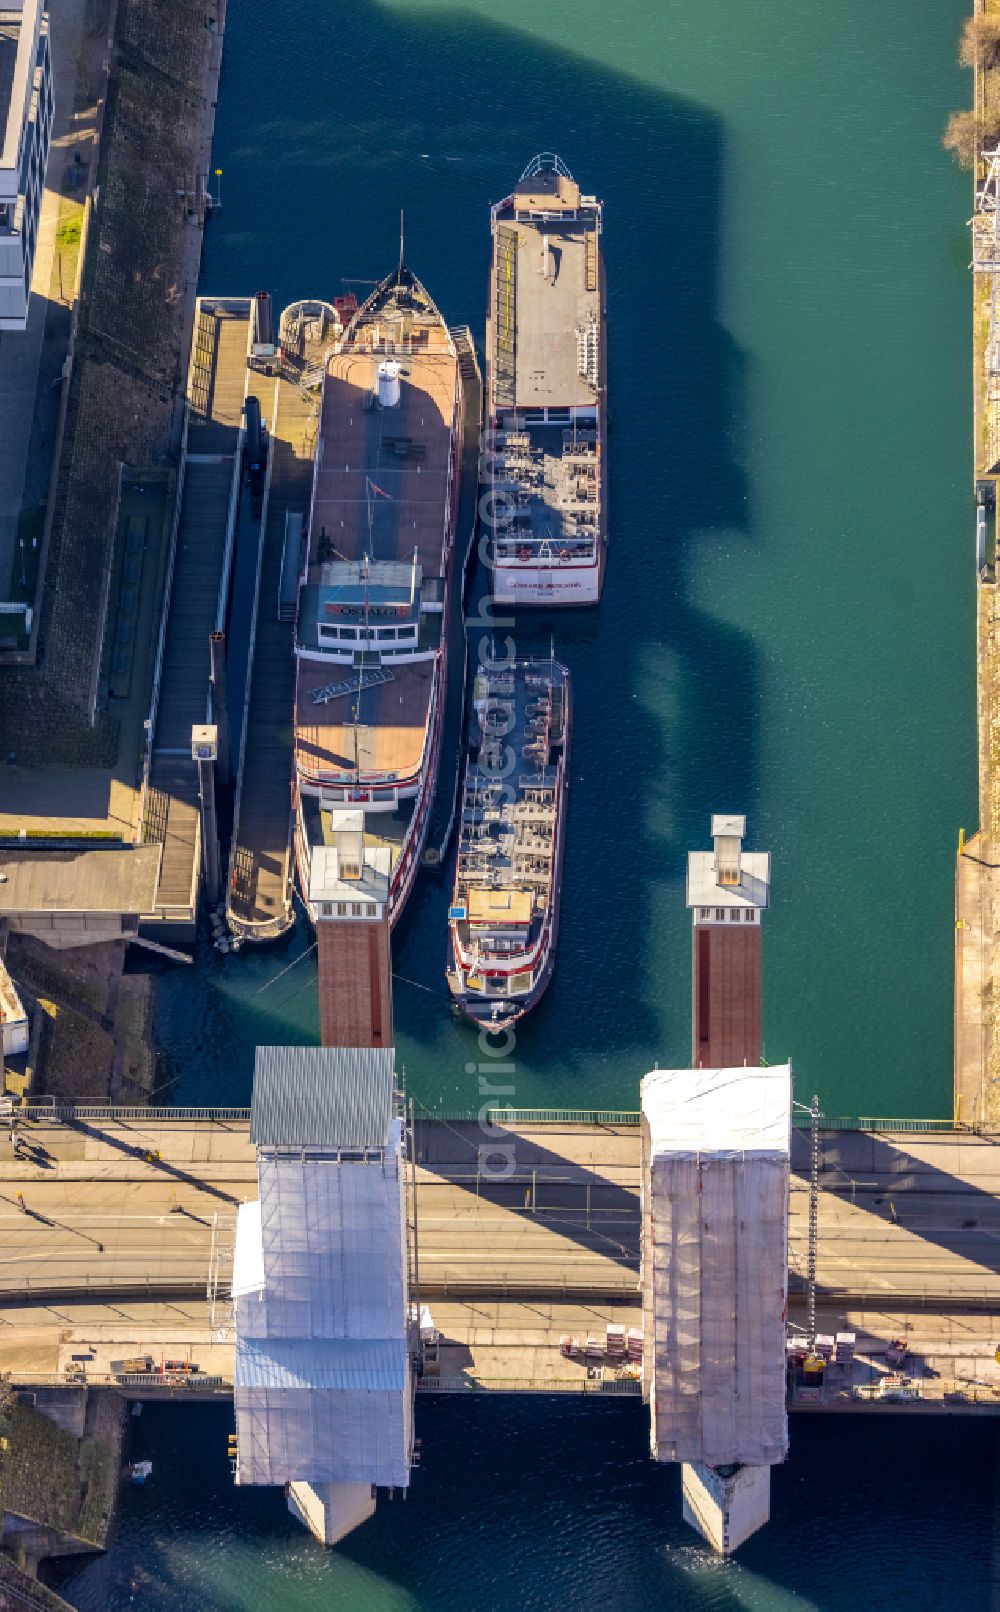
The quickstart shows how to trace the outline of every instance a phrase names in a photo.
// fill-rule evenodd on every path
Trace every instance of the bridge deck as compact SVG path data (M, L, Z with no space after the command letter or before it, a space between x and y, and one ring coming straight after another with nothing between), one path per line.
M212 1341L205 1297L214 1221L220 1246L230 1242L238 1203L256 1195L255 1161L245 1121L134 1119L62 1123L47 1119L24 1127L29 1152L14 1160L7 1138L0 1139L0 1224L7 1252L0 1278L0 1366L26 1381L59 1378L82 1340L93 1347L89 1371L97 1379L113 1357L140 1352L170 1358L196 1354L203 1369L231 1380L231 1340ZM430 1378L422 1392L541 1388L633 1392L610 1361L594 1361L605 1376L588 1379L585 1361L563 1359L560 1336L601 1336L608 1319L639 1326L637 1251L639 1232L639 1134L635 1127L538 1124L486 1139L473 1122L417 1126L419 1297L430 1304L444 1337L437 1390ZM892 1337L907 1336L923 1377L922 1402L938 1404L957 1382L991 1408L1000 1403L1000 1369L992 1357L1000 1305L1000 1151L979 1138L828 1132L824 1134L819 1259L821 1330L859 1332L859 1352L877 1355ZM792 1275L804 1268L807 1183L795 1174L790 1198ZM480 1169L479 1144L513 1147L514 1174L500 1182ZM852 1408L860 1402L845 1391L822 1403Z
M0 1138L0 1219L9 1249L0 1271L0 1295L24 1289L28 1295L167 1285L194 1291L203 1289L213 1213L231 1223L239 1202L256 1194L255 1162L246 1121L146 1120L139 1118L68 1123L40 1119L23 1128L31 1152L15 1160L6 1137ZM631 1300L638 1283L640 1138L636 1127L559 1123L517 1127L491 1141L472 1123L417 1123L418 1240L420 1292L445 1298L524 1296ZM818 1280L822 1294L854 1302L927 1303L1000 1311L1000 1150L981 1138L825 1132L823 1138ZM789 1264L794 1277L804 1271L808 1190L802 1174L792 1174ZM479 1147L512 1147L514 1172L508 1179L489 1178L505 1161L480 1155ZM28 1214L18 1211L16 1191L23 1190Z
M292 652L292 621L278 619L278 601L287 514L297 512L308 515L314 447L315 413L310 401L289 380L277 382L277 403L272 427L270 492L260 569L257 619L237 810L234 826L227 905L232 928L249 938L268 939L285 931L292 921L291 888L291 821L292 717L294 702L294 662Z

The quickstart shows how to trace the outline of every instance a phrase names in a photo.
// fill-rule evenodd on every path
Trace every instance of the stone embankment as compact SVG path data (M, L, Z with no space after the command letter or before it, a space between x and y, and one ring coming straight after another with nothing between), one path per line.
M956 874L955 1025L955 1119L959 1123L989 1130L1000 1129L1000 822L1000 599L994 555L988 551L986 564L977 576L977 711L979 754L979 830L959 845ZM1000 385L988 381L987 364L994 290L990 273L978 272L973 277L974 476L980 493L992 507L990 522L995 529L996 482L1000 474ZM974 76L975 151L980 152L1000 135L1000 52L980 35L975 53ZM974 0L973 18L1000 25L1000 0ZM977 187L986 174L980 157L974 170ZM971 572L972 532L968 547Z

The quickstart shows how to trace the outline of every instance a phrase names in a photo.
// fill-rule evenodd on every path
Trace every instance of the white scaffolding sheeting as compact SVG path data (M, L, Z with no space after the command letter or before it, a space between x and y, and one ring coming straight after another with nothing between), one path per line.
M262 1250L266 1292L249 1335L294 1338L388 1337L401 1335L405 1326L403 1181L400 1167L399 1122L395 1120L396 1142L378 1161L344 1163L322 1158L302 1161L295 1155L262 1153L259 1162Z
M238 1430L238 1471L240 1484L279 1485L289 1482L364 1482L405 1488L409 1481L410 1395L396 1391L361 1394L349 1391L317 1391L309 1388L280 1390L236 1388L235 1397Z
M264 1271L262 1254L260 1201L254 1200L242 1204L238 1207L231 1293L234 1300L246 1295L261 1291L264 1285Z
M381 1052L278 1048L259 1059L254 1095L260 1202L240 1209L233 1286L237 1336L235 1382L238 1482L249 1484L364 1484L406 1487L412 1455L412 1383L407 1341L407 1261L401 1120L396 1116L392 1063Z
M241 1483L273 1485L294 1481L323 1482L359 1481L390 1486L407 1485L412 1428L406 1342L401 1340L306 1341L240 1341L237 1346L235 1396L238 1429L238 1469Z
M643 1283L646 1332L645 1385L651 1408L651 1443L656 1459L723 1465L738 1462L759 1466L783 1460L787 1447L784 1334L787 1270L787 1216L791 1090L790 1067L656 1071L643 1082Z

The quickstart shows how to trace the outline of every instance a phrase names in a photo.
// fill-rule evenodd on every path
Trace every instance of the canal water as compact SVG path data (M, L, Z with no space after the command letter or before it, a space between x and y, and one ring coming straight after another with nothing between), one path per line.
M73 1574L61 1592L85 1612L477 1612L817 1612L995 1612L999 1579L993 1541L997 1500L997 1423L951 1418L912 1422L800 1415L792 1421L792 1458L773 1474L772 1522L727 1563L714 1558L680 1519L680 1469L650 1463L646 1414L640 1403L543 1399L442 1400L418 1405L423 1461L406 1500L380 1497L375 1517L333 1552L318 1545L287 1513L281 1491L234 1489L225 1452L232 1417L221 1409L149 1405L134 1428L135 1457L153 1460L148 1486L127 1491L112 1551Z
M746 811L750 846L773 851L773 904L765 934L765 1054L794 1059L798 1093L839 1114L942 1115L950 1112L953 855L959 828L975 822L972 506L970 502L968 184L939 144L944 119L970 92L954 54L964 1L842 0L834 31L788 0L624 0L612 10L598 0L401 0L301 1L292 27L260 0L231 7L217 128L222 210L208 228L202 286L218 293L270 288L277 301L357 290L393 265L404 208L407 256L451 321L483 332L489 250L488 210L536 150L553 146L606 205L611 431L611 556L599 611L519 619L517 645L547 648L551 631L573 671L576 715L563 917L557 975L544 1003L518 1030L514 1082L519 1105L635 1106L638 1077L655 1062L684 1065L690 1058L690 943L683 882L686 850L706 844L713 810ZM158 1033L176 1101L246 1101L256 1043L316 1040L315 953L276 977L312 943L305 924L283 946L170 973L159 989ZM451 1019L444 981L446 880L425 874L395 937L395 1031L409 1086L425 1105L472 1106L475 1032Z
M970 95L954 51L966 0L842 0L834 15L782 0L363 0L301 0L294 13L246 0L231 9L215 145L224 205L208 229L202 280L206 292L272 291L277 302L364 289L394 263L403 207L407 256L450 320L483 331L489 249L488 210L536 150L555 147L586 188L605 198L610 352L611 551L604 600L595 613L518 620L518 647L556 646L573 668L576 718L560 960L547 1000L518 1031L513 1081L518 1105L633 1106L646 1068L689 1062L690 930L683 902L686 850L706 844L712 811L746 811L750 846L773 851L773 904L765 934L765 1053L793 1058L799 1097L817 1092L829 1114L950 1114L953 851L976 814L967 184L939 145L946 114ZM338 1554L323 1554L285 1519L279 1495L233 1493L223 1459L225 1416L148 1411L138 1440L157 1466L150 1490L131 1496L109 1565L116 1600L158 1608L442 1608L986 1607L997 1448L992 1426L796 1421L791 1462L775 1478L775 1522L731 1565L712 1563L678 1521L678 1477L646 1463L640 1408L540 1403L421 1406L426 1472ZM247 1102L256 1044L316 1040L315 957L305 923L274 949L222 960L208 947L159 982L157 1030L169 1095L183 1103ZM475 1033L450 1017L443 978L447 884L424 874L395 939L397 1045L409 1086L426 1108L475 1104Z

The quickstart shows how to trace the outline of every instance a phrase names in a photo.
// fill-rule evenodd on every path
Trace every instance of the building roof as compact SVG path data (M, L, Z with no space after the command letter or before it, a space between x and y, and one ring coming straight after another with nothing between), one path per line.
M769 904L770 880L770 853L739 851L739 883L735 885L721 885L718 880L715 850L691 852L688 857L686 904L689 908L704 907L728 907L766 909Z
M370 907L373 913L376 906L383 905L388 901L393 858L391 847L364 846L364 861L359 878L341 877L341 852L337 845L313 845L310 856L308 898L310 902L338 901Z
M71 850L0 849L0 915L47 913L113 913L140 915L153 911L162 849L157 844L127 848Z
M17 1022L22 1020L26 1017L23 1005L2 958L0 958L0 1011L5 1022Z
M712 851L692 851L688 857L686 904L689 908L705 907L766 909L769 904L770 882L770 853L745 851L741 845L746 831L746 816L734 814L714 814L711 819ZM738 880L734 884L727 877L720 881L719 873L728 871Z
M713 814L711 818L711 834L713 838L717 836L734 836L742 840L746 833L746 815L726 814Z
M343 1391L402 1391L406 1386L407 1348L405 1339L262 1339L238 1337L236 1344L235 1383L240 1388L309 1389Z
M13 170L17 168L20 133L28 104L35 64L42 0L0 0L0 167Z
M257 1047L251 1111L251 1141L263 1148L318 1148L352 1152L385 1149L395 1108L394 1049L380 1048Z
M642 1113L649 1128L652 1156L729 1156L742 1153L765 1154L787 1160L790 1147L791 1103L791 1067L788 1063L774 1067L746 1066L724 1069L654 1070L642 1080Z

